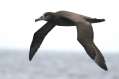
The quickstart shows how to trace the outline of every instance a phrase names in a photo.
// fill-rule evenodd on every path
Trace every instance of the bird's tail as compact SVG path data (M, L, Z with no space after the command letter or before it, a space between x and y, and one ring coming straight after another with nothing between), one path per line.
M91 23L96 23L105 21L105 19L101 19L91 18L86 18L87 21Z
M91 23L96 23L105 21L105 19L99 19L86 16L82 15L81 15L85 20Z

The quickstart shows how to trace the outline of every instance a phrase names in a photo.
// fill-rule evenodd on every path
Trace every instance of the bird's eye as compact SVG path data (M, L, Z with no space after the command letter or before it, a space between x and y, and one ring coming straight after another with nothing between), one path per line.
M50 16L46 13L46 14L43 15L46 17Z
M51 16L49 15L44 15L45 20L50 20Z
M52 15L49 11L48 13L45 13L44 16L45 20L51 20L53 16Z

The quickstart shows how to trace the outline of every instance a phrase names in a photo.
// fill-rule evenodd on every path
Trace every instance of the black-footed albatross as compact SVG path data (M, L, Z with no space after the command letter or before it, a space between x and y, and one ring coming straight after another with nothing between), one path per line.
M60 11L56 12L48 12L44 13L44 15L37 19L35 19L35 22L42 20L48 21L47 22L47 23L37 31L34 34L32 42L30 47L29 60L31 61L36 52L41 45L41 44L48 33L52 29L56 26L54 25L63 26L76 26L77 28L77 39L79 42L84 48L87 53L97 64L99 66L103 69L106 70L108 70L106 65L105 60L99 49L97 48L93 40L94 40L94 36L93 29L91 23L96 23L105 21L105 19L98 19L89 17L82 15L67 11Z

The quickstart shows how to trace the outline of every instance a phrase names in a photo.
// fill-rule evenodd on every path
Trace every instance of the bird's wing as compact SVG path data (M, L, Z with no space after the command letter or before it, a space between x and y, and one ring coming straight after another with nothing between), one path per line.
M87 23L79 23L75 24L77 25L77 39L81 44L84 48L87 53L99 66L105 70L107 70L107 66L106 66L104 58L100 51L96 46L93 41L93 29L91 25L92 24L85 22Z
M46 24L37 31L35 32L33 38L30 48L29 56L29 60L32 60L33 57L40 46L43 40L50 30L54 28L53 27L56 25L51 22L47 22Z

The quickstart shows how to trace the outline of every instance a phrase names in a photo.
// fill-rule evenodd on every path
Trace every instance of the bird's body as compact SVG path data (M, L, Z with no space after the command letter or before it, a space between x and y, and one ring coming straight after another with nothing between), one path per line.
M94 40L94 36L93 29L91 24L94 23L101 22L105 20L103 19L98 19L85 16L71 12L65 11L59 11L54 13L52 12L47 12L42 16L34 21L36 21L36 22L40 20L44 20L48 22L47 23L37 31L36 31L34 35L33 40L30 47L29 59L31 60L38 49L43 41L45 37L48 33L52 29L56 26L54 25L63 26L77 26L77 39L82 46L83 46L87 53L99 66L105 70L107 70L107 66L106 66L104 58L100 51L95 44L93 40Z
M55 13L61 17L68 19L71 21L76 22L74 23L78 22L82 22L86 19L82 18L84 17L80 15L75 13L64 11L60 11Z

